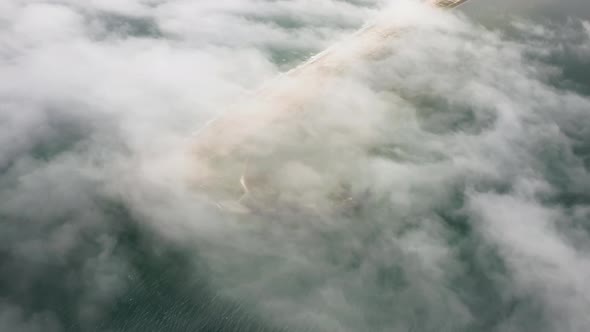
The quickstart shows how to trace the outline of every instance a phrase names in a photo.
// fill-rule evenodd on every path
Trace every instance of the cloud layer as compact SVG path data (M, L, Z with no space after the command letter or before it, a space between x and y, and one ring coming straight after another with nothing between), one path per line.
M590 23L569 13L566 23L538 14L549 6L531 12L526 1L497 8L520 8L510 17L480 25L469 17L498 18L480 5L465 5L465 13L439 13L406 1L231 1L201 2L174 0L166 1L54 1L40 2L4 1L0 6L0 254L3 259L0 288L0 329L10 331L178 330L443 331L586 331L589 327L590 293L585 285L590 273L588 234L590 173L589 84L585 68L590 48ZM274 89L275 77L356 30L377 14L406 26L406 32L369 60L356 62L324 82L296 114L263 129L241 144L240 151L216 163L214 187L195 184L204 161L192 153L196 131L219 113L237 111Z

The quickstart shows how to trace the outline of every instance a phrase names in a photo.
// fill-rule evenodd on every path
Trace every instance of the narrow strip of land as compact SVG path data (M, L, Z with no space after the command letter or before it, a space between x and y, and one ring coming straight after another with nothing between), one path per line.
M205 160L216 155L226 155L230 153L246 140L264 130L269 124L306 109L305 105L319 95L318 91L325 88L331 79L345 73L356 66L388 49L389 42L411 27L407 27L388 20L380 20L374 23L366 25L350 37L318 54L300 65L263 86L255 93L236 105L232 109L221 116L211 121L196 134L194 150L201 161ZM443 9L452 9L466 2L468 0L428 0L426 4Z

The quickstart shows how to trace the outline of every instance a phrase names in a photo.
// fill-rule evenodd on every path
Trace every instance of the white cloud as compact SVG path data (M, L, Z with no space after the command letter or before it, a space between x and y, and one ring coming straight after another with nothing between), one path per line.
M142 229L153 230L205 260L216 293L237 303L275 325L304 329L358 331L491 329L496 319L500 330L587 330L588 295L583 284L588 272L585 225L588 207L584 200L564 204L563 196L584 197L590 178L583 150L587 145L588 97L561 84L560 63L546 63L552 40L580 40L567 54L583 54L589 45L586 22L560 27L519 18L513 26L527 38L519 39L477 25L461 14L441 13L406 2L363 1L363 6L341 1L172 1L0 2L0 217L7 219L0 247L30 269L18 276L24 286L43 278L46 265L63 267L70 275L63 292L80 292L78 318L92 325L125 288L134 266L117 248L116 220L102 207L105 199L125 204ZM211 174L220 175L215 188L199 188L193 132L218 113L243 110L236 127L248 131L249 115L284 108L298 110L241 142L243 151L208 167ZM337 75L273 79L279 72L345 36L378 12L376 21L413 27L364 62L353 59L363 44L344 44L335 50L348 52L337 59L349 67L327 66ZM29 323L13 296L0 309L0 323L12 330L35 331L38 320L58 320L50 313L34 313ZM69 265L81 253L84 264ZM525 325L533 318L541 325ZM23 290L22 297L37 296Z

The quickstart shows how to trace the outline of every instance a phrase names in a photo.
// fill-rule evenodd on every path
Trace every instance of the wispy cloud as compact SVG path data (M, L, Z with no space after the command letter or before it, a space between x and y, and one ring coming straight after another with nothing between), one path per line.
M133 288L137 268L132 254L124 249L122 231L128 224L150 233L159 241L177 245L194 258L195 271L205 270L216 298L232 301L274 326L302 330L336 331L479 330L518 331L583 331L588 329L588 238L589 138L587 127L590 105L584 62L590 46L588 22L571 17L566 25L526 16L524 9L506 24L484 27L462 13L442 13L404 1L226 1L208 2L172 1L0 2L0 253L3 258L0 297L0 329L14 331L67 330L72 321L82 330L94 330L126 291ZM367 60L351 62L321 84L307 86L313 98L297 99L290 85L273 78L319 51L341 40L375 15L409 28ZM206 165L217 180L214 187L200 187L202 156L194 156L195 131L216 115L252 107L281 108L295 100L299 111L250 135L231 156ZM60 299L76 312L69 317L57 309ZM471 15L488 15L476 5L464 9ZM265 99L265 93L280 90L281 101Z

